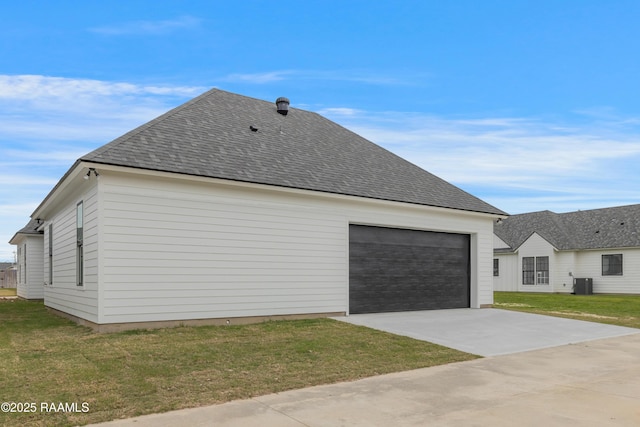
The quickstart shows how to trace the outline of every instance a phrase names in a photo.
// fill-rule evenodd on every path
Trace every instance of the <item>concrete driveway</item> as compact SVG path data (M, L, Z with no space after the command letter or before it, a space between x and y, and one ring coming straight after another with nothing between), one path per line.
M594 340L640 333L637 329L555 317L496 309L453 309L392 313L358 314L334 319L435 343L466 352L483 356L496 356Z
M254 427L451 426L581 426L640 426L640 330L495 309L461 309L417 312L356 315L337 319L441 344L468 352L491 357L374 377L357 381L306 388L205 407L181 410L104 423L101 427L162 427L177 426Z
M220 427L362 427L484 426L501 427L577 426L613 426L640 426L640 334L592 341L457 363L379 376L356 381L295 390L212 406L175 411L104 423L100 427L171 427L175 426Z

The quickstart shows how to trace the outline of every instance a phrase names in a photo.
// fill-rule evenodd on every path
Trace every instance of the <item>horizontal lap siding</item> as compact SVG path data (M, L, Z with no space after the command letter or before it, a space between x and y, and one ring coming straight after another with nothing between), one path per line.
M43 256L44 252L43 241L43 236L31 236L27 238L29 251L28 255L30 259L27 266L28 268L27 276L29 289L28 294L28 298L33 299L44 299L44 293Z
M493 276L494 291L518 291L519 276L518 271L518 256L515 254L500 254L494 255L494 259L498 259L499 263L499 276Z
M576 253L567 251L557 252L554 260L555 268L551 271L554 275L554 292L560 292L569 293L573 292L573 275L577 274L576 267Z
M538 234L534 233L522 244L518 250L519 259L518 266L518 276L519 290L529 292L553 292L555 276L553 273L555 268L555 252L552 245ZM549 257L549 284L537 284L537 279L534 277L534 284L523 285L522 258L527 257Z
M578 253L576 263L577 266L573 276L580 278L593 278L593 293L605 293L636 294L640 293L640 249L610 249L612 250L594 251L583 251ZM610 276L602 276L602 254L623 254L623 274L618 276L614 275Z
M81 196L69 201L64 206L53 218L47 220L45 224L45 240L48 244L49 223L53 223L53 286L45 286L45 305L53 308L94 322L98 321L98 202L95 179L87 182ZM77 286L76 267L76 209L77 203L83 200L84 220L84 287ZM45 255L46 278L48 276L48 246Z
M114 176L104 188L104 229L102 245L103 323L276 315L346 311L344 293L347 244L343 218L310 203L302 204L294 199L286 197L279 198L259 191L231 191L216 185L186 184L174 181L137 179L127 180Z
M43 271L42 267L43 255L43 240L42 236L35 236L29 235L19 244L22 249L20 262L22 263L23 273L21 281L17 286L17 295L26 299L42 299L44 295L43 290ZM26 244L26 257L24 250Z
M470 261L471 267L471 283L472 307L480 307L492 305L494 301L493 286L493 221L489 219L484 221L477 221L474 227L466 226L472 230L470 251L471 253ZM477 285L477 290L476 305L474 306L474 289Z

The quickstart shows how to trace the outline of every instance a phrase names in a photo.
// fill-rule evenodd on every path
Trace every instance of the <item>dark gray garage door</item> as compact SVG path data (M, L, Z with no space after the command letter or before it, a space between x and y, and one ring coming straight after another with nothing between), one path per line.
M349 309L351 314L454 308L466 308L470 306L470 235L353 225L349 226L349 299Z

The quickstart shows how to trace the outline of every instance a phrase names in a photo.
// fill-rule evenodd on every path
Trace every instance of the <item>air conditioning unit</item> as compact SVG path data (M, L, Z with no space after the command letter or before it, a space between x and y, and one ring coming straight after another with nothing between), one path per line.
M593 278L575 278L573 288L574 292L573 293L577 295L593 295Z

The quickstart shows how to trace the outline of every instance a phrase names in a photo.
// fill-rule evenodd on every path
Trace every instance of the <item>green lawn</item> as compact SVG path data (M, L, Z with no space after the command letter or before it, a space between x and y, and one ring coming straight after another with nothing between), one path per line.
M498 308L542 314L617 325L631 327L640 328L640 295L580 295L512 292L494 292L494 307Z
M476 356L432 344L327 319L276 322L239 326L184 327L145 331L134 331L110 334L98 334L47 312L42 303L15 300L0 302L0 390L2 401L36 403L36 413L8 414L0 413L0 425L38 426L77 425L223 402L287 390L472 359ZM79 413L42 413L40 405L44 403L77 403ZM82 402L88 403L88 412L82 413Z

